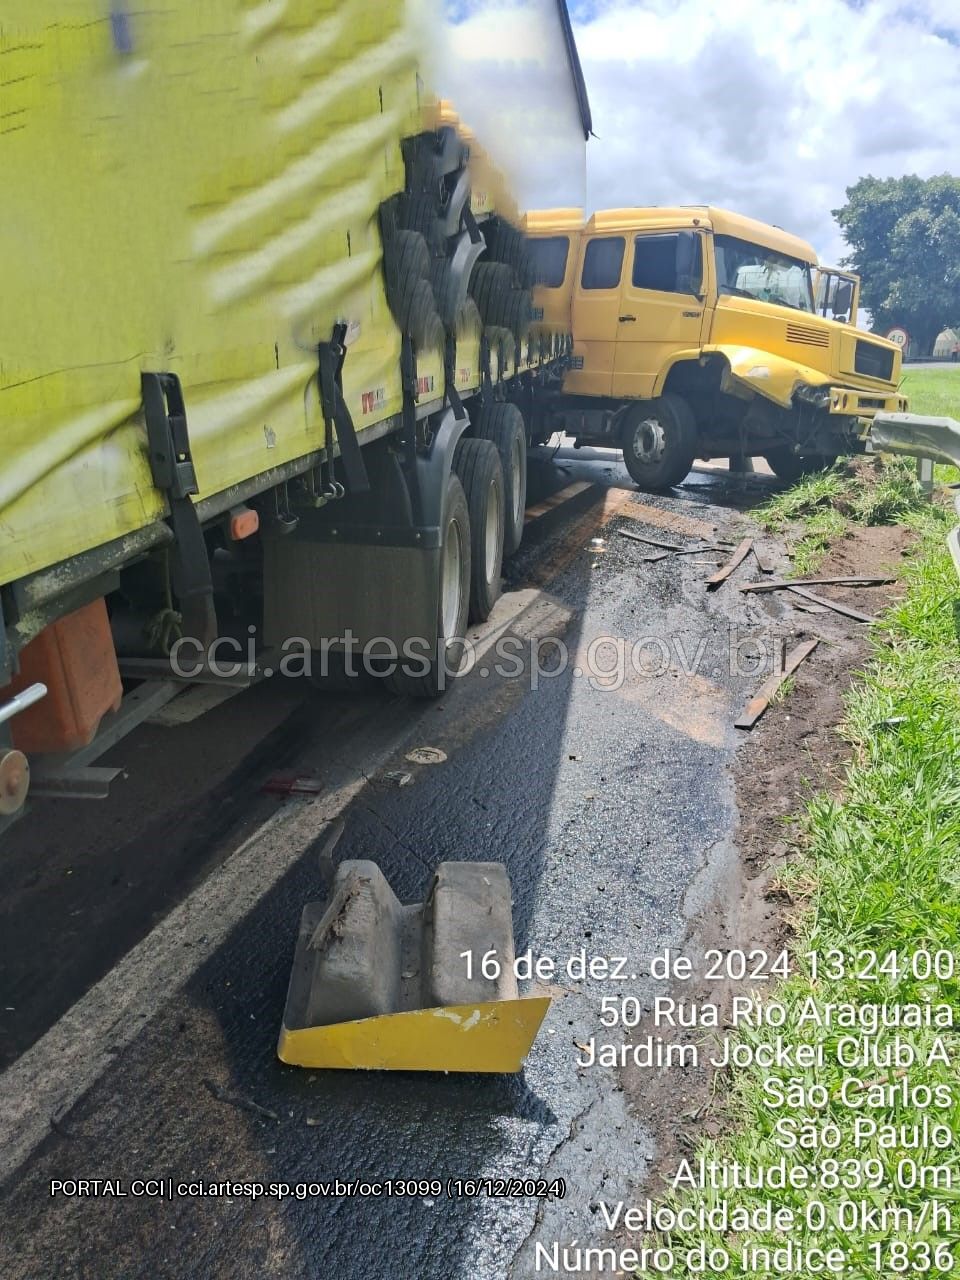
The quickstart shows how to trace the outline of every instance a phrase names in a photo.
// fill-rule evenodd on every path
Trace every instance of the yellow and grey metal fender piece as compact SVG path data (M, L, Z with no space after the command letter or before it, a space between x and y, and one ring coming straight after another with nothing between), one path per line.
M445 862L438 865L425 902L402 906L375 862L351 859L339 865L328 902L309 902L303 910L278 1046L278 1056L284 1063L312 1068L501 1073L519 1072L550 1004L550 997L520 997L516 980L510 881L502 864L485 862Z

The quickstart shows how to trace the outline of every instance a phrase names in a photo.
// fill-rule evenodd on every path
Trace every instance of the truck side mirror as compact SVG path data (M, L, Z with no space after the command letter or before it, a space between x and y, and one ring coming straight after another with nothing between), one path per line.
M687 293L699 296L702 282L702 261L699 235L695 232L686 230L678 232L676 255L676 288L678 293Z
M851 281L840 281L837 286L832 308L835 318L849 315L851 308L853 288Z

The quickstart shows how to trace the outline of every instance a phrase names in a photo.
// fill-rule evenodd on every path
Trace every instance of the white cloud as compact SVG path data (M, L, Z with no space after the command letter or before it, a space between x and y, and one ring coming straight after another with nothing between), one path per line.
M917 0L908 6L889 0L805 0L647 0L646 4L617 0L603 5L575 3L576 31L599 139L591 142L588 160L588 208L622 204L715 203L780 224L812 241L825 259L839 258L845 250L830 211L844 202L844 189L866 173L883 176L956 170L960 113L960 13L955 0Z
M824 259L837 260L846 251L830 211L844 202L846 187L869 172L879 177L956 171L960 125L960 4L955 0L569 0L597 133L587 146L586 189L569 97L551 114L549 104L559 96L554 0L446 0L451 22L438 63L441 90L453 97L509 172L526 206L586 203L588 210L623 205L713 203L774 222L812 241Z

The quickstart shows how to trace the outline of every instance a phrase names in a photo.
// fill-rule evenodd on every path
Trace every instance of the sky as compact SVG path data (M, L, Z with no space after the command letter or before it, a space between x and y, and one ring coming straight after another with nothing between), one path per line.
M489 138L528 208L585 203L587 210L625 205L713 203L780 225L811 241L824 261L835 262L847 252L831 211L845 202L845 188L869 173L877 177L960 172L960 0L569 0L597 136L587 144L586 174L567 105L557 113L564 145L551 136L549 101L556 103L564 91L558 80L553 0L446 0L449 39L458 59L454 85L445 85L485 141ZM535 139L530 119L544 128Z

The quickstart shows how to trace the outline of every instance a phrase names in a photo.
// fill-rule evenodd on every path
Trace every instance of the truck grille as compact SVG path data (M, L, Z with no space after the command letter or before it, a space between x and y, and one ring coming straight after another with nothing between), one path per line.
M862 375L884 380L890 381L892 375L894 355L893 351L882 347L877 344L858 339L856 344L855 359L855 372Z
M787 327L786 332L787 341L825 348L829 346L829 335L826 331L813 327L790 323Z

